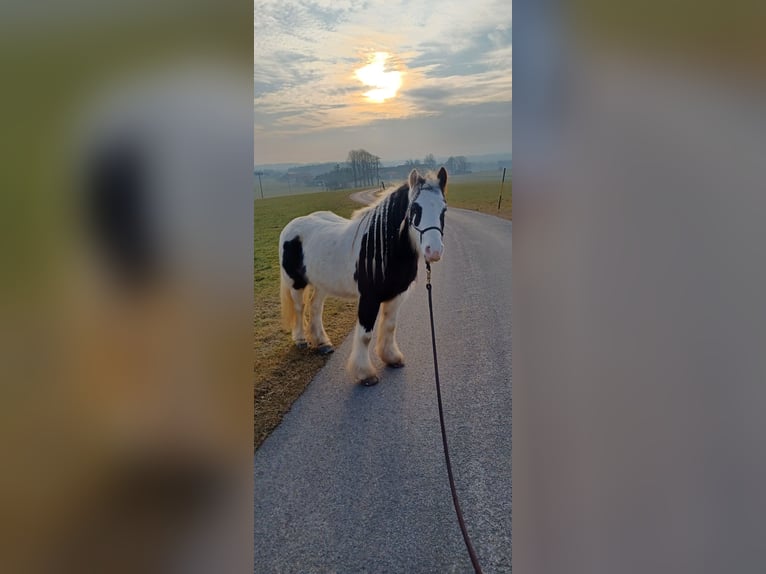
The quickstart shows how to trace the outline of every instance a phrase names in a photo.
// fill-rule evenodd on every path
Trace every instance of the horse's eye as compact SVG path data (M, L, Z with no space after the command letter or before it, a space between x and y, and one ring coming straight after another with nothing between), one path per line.
M417 227L420 223L421 218L422 214L422 208L419 204L415 203L411 205L412 218L413 224Z

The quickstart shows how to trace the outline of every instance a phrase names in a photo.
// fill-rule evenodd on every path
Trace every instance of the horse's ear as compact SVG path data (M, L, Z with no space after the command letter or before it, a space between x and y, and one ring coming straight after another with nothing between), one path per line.
M445 190L447 181L447 173L446 168L442 166L439 171L437 175L441 190L444 194Z
M411 190L415 188L417 184L419 179L419 175L416 169L413 169L410 174L408 179L409 187Z

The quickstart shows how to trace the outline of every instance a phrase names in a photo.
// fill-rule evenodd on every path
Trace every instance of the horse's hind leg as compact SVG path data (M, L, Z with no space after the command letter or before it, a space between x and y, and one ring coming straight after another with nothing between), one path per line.
M370 386L379 382L376 371L369 357L369 345L372 338L372 333L380 305L379 301L369 299L362 296L359 301L358 316L358 321L354 331L352 351L346 367L353 378L365 386Z
M396 326L397 317L399 308L404 298L402 294L391 300L383 303L382 302L380 315L381 321L379 327L376 347L376 351L381 360L389 366L394 368L398 368L404 366L404 357L395 340Z
M311 340L316 347L318 352L323 355L331 353L334 351L332 344L324 328L322 317L324 304L327 294L319 288L315 287L311 296L310 303L309 326L309 332Z
M306 349L308 346L304 329L304 289L297 290L297 289L290 288L290 294L293 304L295 312L295 320L292 329L292 337L296 345L300 349Z

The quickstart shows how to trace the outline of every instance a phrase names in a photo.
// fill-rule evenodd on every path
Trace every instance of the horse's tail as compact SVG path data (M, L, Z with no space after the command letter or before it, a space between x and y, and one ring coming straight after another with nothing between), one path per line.
M280 272L280 279L281 312L283 326L286 330L291 331L297 318L294 305L290 291L289 279L286 279L284 272Z

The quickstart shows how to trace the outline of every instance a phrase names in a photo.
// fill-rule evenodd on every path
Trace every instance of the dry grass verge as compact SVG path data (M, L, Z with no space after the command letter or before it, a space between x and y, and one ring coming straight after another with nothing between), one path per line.
M276 426L327 359L308 351L300 351L293 346L289 334L282 329L280 315L278 245L278 237L282 228L295 217L319 210L331 210L347 218L359 205L348 198L349 190L339 192L327 192L256 200L254 204L254 444L256 449ZM328 298L324 313L326 329L334 344L340 344L356 321L355 302Z

